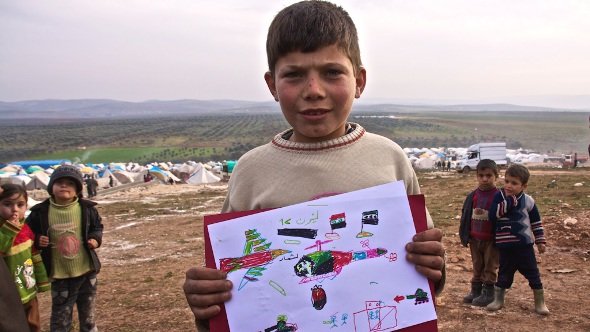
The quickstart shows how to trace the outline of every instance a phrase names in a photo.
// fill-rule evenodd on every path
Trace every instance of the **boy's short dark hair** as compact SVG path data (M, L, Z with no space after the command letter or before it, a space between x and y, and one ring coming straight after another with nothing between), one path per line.
M483 159L478 162L478 163L476 167L476 172L479 172L485 169L489 169L492 170L496 177L498 177L499 172L497 164L493 160L489 159Z
M362 66L357 32L354 22L346 11L341 7L326 1L313 0L298 2L283 9L274 18L269 28L267 38L266 47L269 70L273 76L275 66L279 58L291 52L297 51L306 52L312 52L324 47L336 44L340 50L348 56L352 63L356 75Z
M530 173L527 167L524 166L519 164L511 164L507 169L505 173L505 175L517 178L521 181L522 184L527 184L530 176Z

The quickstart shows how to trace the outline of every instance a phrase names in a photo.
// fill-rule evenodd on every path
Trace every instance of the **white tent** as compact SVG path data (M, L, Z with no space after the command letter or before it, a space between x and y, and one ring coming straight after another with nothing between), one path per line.
M125 184L135 182L135 175L136 174L125 171L120 171L116 170L112 172L114 176L120 183Z
M434 159L430 158L419 158L421 159L417 159L414 163L415 167L419 169L433 169L436 161Z
M99 183L99 187L103 188L107 188L110 187L109 182L110 182L110 178L108 177L112 176L113 178L113 186L117 186L121 184L121 183L115 175L107 168L103 173L101 177L97 180Z
M221 181L221 178L220 178L212 173L206 169L201 165L189 178L186 182L189 184L200 184L213 183Z
M26 185L26 189L28 190L41 189L46 189L50 178L48 174L44 172L36 172L28 176L32 179Z

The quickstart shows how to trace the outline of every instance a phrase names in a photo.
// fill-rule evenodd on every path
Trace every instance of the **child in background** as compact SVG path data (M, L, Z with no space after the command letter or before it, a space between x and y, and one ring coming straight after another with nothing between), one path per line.
M504 188L497 193L489 211L489 219L495 223L495 243L499 250L499 267L498 280L496 284L494 301L487 306L487 310L494 311L503 308L506 289L510 288L513 282L515 272L519 271L529 282L534 294L535 310L538 314L545 315L550 314L544 302L544 292L536 260L533 244L537 245L540 254L546 251L546 242L540 214L533 198L524 193L530 176L528 169L524 165L513 164L506 170Z
M97 274L101 268L95 249L101 245L103 226L98 212L95 207L96 203L82 199L83 181L82 175L76 167L67 165L58 167L51 176L47 188L50 198L38 204L31 209L31 213L27 219L27 223L36 235L36 245L42 249L42 258L52 282L52 308L50 322L50 331L69 332L72 324L73 305L77 305L81 332L97 331L95 320L95 303L97 287Z
M278 13L271 24L267 38L268 72L263 76L271 93L280 105L283 115L292 128L278 134L267 144L250 151L241 157L230 179L227 195L222 212L282 207L321 197L358 190L398 180L404 180L407 194L420 194L420 189L417 178L403 150L395 143L384 137L366 132L359 124L347 122L354 99L360 97L365 87L366 71L361 62L356 27L347 12L340 7L326 1L303 1L287 7ZM222 271L201 267L187 270L184 291L189 305L196 319L198 328L207 331L207 320L220 312L220 304L230 299L232 286ZM416 265L417 270L435 282L439 292L444 284L444 249L441 243L442 231L433 228L432 220L428 215L429 229L416 235L413 242L407 244L407 260Z
M477 306L486 306L494 300L494 285L496 281L499 262L498 250L495 246L493 224L488 217L490 208L495 195L499 191L496 187L496 181L498 177L498 168L495 162L489 159L483 159L477 164L476 172L478 187L468 195L463 205L459 232L462 245L470 248L473 267L473 275L471 281L471 292L463 298L463 303L471 303Z
M30 331L40 331L40 324L39 305L36 292L43 292L49 290L50 286L46 272L39 253L34 246L34 235L30 228L25 224L24 216L27 209L28 196L25 188L15 184L5 184L0 186L0 254L3 258L13 277L24 308ZM3 318L12 319L7 317Z

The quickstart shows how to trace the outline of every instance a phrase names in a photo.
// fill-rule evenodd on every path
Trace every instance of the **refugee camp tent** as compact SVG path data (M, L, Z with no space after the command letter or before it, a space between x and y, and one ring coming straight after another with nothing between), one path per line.
M172 174L173 174L179 178L181 182L186 182L189 178L196 170L196 169L200 167L199 164L193 162L191 163L187 163L174 165L171 170Z
M221 178L218 177L209 171L204 167L200 166L198 170L193 173L186 182L189 184L200 184L213 183L221 181Z
M6 173L12 173L16 174L21 168L20 166L14 165L8 165L1 169L0 170Z
M104 169L104 170L97 180L99 183L99 187L103 188L107 188L111 186L109 184L111 175L113 178L113 186L117 186L121 184L121 183L113 173L107 168Z
M435 162L436 162L435 159L434 159L427 157L425 158L421 158L417 159L414 163L414 166L419 169L429 169L434 168Z
M48 174L44 172L36 172L33 174L29 175L31 181L26 184L26 189L28 190L41 189L47 189L47 186L50 178Z
M124 184L131 183L136 181L136 174L130 172L119 170L116 170L112 171L113 176L122 184Z
M21 185L25 185L29 183L31 180L29 176L27 175L18 175L3 173L5 174L0 174L0 184L5 184L9 183Z
M227 167L227 171L228 173L232 173L234 168L237 163L238 162L234 160L230 160L226 162Z
M31 174L39 171L43 171L44 169L41 167L36 165L32 165L27 168L26 171L27 174Z
M41 167L45 169L55 165L67 164L71 164L71 160L62 159L60 160L35 160L17 161L11 162L8 164L18 165L26 169L27 168L31 166L36 165Z

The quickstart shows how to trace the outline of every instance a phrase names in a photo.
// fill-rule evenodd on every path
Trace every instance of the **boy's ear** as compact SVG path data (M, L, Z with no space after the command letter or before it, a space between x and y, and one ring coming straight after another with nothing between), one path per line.
M273 96L274 100L278 102L279 100L275 82L273 74L269 71L268 71L264 74L264 78L269 89L269 90Z
M355 78L356 80L356 85L355 98L359 99L366 85L366 70L364 67L360 67L360 68Z

